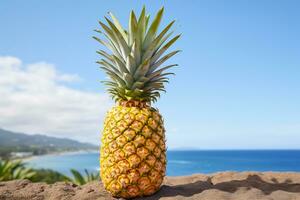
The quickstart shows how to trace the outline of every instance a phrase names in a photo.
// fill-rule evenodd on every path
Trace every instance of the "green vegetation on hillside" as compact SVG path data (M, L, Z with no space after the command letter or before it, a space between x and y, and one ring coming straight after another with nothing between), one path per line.
M12 152L29 152L33 155L41 155L54 152L74 151L83 150L94 150L99 148L95 145L87 143L82 143L74 140L63 138L59 138L51 137L43 135L29 135L21 133L17 133L1 129L0 130L0 158L7 159L12 158Z

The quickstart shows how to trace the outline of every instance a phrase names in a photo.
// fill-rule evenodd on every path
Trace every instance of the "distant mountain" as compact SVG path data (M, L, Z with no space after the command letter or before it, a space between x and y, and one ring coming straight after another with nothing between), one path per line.
M95 145L87 143L82 143L71 139L51 137L43 135L30 135L22 133L18 133L2 129L0 129L0 157L6 157L12 152L31 152L35 155L46 154L46 153L57 152L67 151L86 150L98 149L99 148Z

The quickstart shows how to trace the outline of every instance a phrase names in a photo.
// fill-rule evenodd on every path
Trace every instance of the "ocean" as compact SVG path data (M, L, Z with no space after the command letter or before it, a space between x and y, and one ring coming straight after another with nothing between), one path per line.
M197 173L211 173L223 171L278 171L283 172L287 171L300 172L300 150L203 150L199 151L168 151L167 156L168 161L167 166L167 176L176 176L189 175ZM72 168L82 172L86 169L89 171L94 172L99 170L99 153L94 153L80 152L78 153L69 153L57 155L48 155L35 157L26 161L28 165L34 168L42 168L55 170L65 174L70 175L70 169Z

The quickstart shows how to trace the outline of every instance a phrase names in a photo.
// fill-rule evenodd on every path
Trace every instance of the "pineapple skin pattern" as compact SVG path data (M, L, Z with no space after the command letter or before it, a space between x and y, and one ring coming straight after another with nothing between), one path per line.
M165 175L166 165L165 131L162 117L156 109L149 107L139 108L141 107L128 107L119 105L112 108L108 113L105 119L102 140L100 163L101 170L100 175L105 188L115 197L131 198L141 196L148 196L158 191Z

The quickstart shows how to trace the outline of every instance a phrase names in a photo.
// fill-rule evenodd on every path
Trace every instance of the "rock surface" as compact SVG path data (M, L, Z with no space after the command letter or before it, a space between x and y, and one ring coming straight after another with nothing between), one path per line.
M243 172L239 173L233 172L224 172L209 175L195 174L197 175L178 177L166 177L164 182L159 192L152 196L140 199L150 200L167 199L171 200L178 199L213 200L274 200L300 200L300 173L280 173L266 172L262 173L256 172ZM73 184L60 182L50 185L43 183L32 183L27 180L14 180L16 181L0 182L0 200L111 200L115 199L106 192L100 182L92 182L82 186L78 186Z

